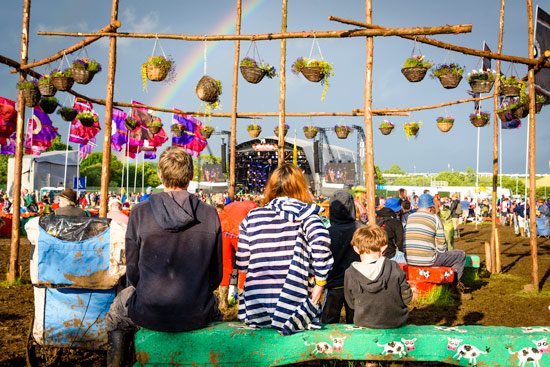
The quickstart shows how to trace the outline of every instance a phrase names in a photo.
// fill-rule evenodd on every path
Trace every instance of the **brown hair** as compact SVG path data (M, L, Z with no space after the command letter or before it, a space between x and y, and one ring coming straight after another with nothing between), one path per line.
M271 175L265 188L264 195L265 195L264 202L265 203L269 202L275 198L285 196L297 199L306 203L311 203L313 202L306 179L299 168L289 163L285 163L276 169Z
M158 176L165 187L170 188L176 188L183 189L187 187L193 175L193 163L191 155L182 148L174 146L165 150L160 156L158 166Z
M351 241L351 245L355 247L360 254L369 253L375 253L380 251L381 247L387 245L387 236L386 231L382 229L378 226L373 224L359 227L354 233Z

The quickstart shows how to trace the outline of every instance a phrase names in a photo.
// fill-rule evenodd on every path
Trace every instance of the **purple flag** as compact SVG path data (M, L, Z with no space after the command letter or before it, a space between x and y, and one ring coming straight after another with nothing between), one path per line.
M15 153L16 144L15 140L16 136L16 133L14 133L7 139L7 144L5 145L1 145L0 148L0 154L14 155Z
M96 142L95 137L91 139L90 139L87 144L80 144L79 149L79 157L83 159L84 159L91 153L93 149L96 145L95 140Z
M124 122L128 115L123 111L118 109L112 109L112 120L115 124L115 128L116 130L114 134L112 134L111 141L111 147L116 151L122 151L123 147L122 146L127 143L128 139L128 131L125 126Z
M33 145L40 146L50 146L52 141L58 134L57 132L58 128L53 127L52 121L47 114L42 111L39 107L35 107L33 111L32 125L33 127L32 135L32 139Z

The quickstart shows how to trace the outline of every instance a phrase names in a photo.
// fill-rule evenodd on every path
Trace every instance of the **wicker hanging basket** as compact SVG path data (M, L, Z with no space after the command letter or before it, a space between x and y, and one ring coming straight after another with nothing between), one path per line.
M314 139L318 132L319 131L311 130L305 130L304 133L305 137L309 139Z
M278 137L279 135L279 127L277 126L274 130L274 135ZM286 136L287 134L288 130L286 127L283 132L283 136Z
M506 84L502 84L500 87L500 94L504 96L514 97L520 95L520 88L516 85Z
M249 135L253 138L255 138L259 136L262 130L261 128L257 129L252 129L248 130Z
M139 122L133 118L129 117L125 119L124 124L125 126L128 131L133 131L139 126Z
M148 64L146 68L146 74L147 78L151 81L161 81L165 80L168 74L168 69L162 66L150 64Z
M408 81L413 82L418 82L424 79L428 69L424 67L405 67L407 68L402 68L401 71Z
M453 126L454 122L454 119L452 122L448 120L443 121L445 122L437 122L437 124L436 124L440 131L445 132L446 132L450 131Z
M507 111L501 111L497 112L497 114L502 122L507 122L512 120L515 118L514 115L514 110L511 110Z
M348 136L350 132L348 130L340 129L335 131L338 138L341 139L346 139Z
M490 80L480 80L476 79L469 82L473 92L476 93L489 93L491 90L494 84L494 80L488 81Z
M259 83L264 77L266 73L265 71L256 66L251 66L241 65L240 68L241 73L244 79L249 82L255 84Z
M159 133L162 127L163 126L148 126L148 129L151 134L155 135Z
M41 99L39 103L40 106L44 113L49 114L54 113L58 105L57 103L53 103L44 99Z
M181 136L183 132L181 126L176 124L177 125L172 125L171 129L172 135L176 137L180 137Z
M536 102L535 105L535 112L536 114L540 113L543 107L543 103L539 102Z
M96 119L92 118L82 117L84 118L79 118L79 120L83 126L88 127L92 127L94 124L95 120Z
M70 122L74 120L78 114L78 110L74 109L70 109L72 110L61 110L59 113L64 121Z
M75 82L81 84L87 84L92 81L93 78L96 72L92 72L85 69L79 68L72 68L71 71L71 75Z
M209 76L205 75L199 81L196 87L195 91L199 99L206 102L211 103L216 102L220 93L218 84L216 80Z
M39 83L38 86L40 93L43 97L51 97L55 95L57 91L57 90L53 84L54 83Z
M521 104L519 107L514 110L512 114L513 114L514 118L521 119L527 117L529 114L529 105L527 104Z
M317 66L311 66L307 67L302 67L300 71L308 81L315 82L320 82L324 77L323 69L321 67Z
M60 76L56 76L51 78L54 85L57 90L61 91L65 91L70 90L74 83L74 79L71 77Z
M438 77L443 87L447 89L451 89L456 88L462 79L462 75L454 74L449 74L451 73L447 74L443 74Z
M470 117L470 122L476 127L483 127L487 125L489 121L489 118L482 118L472 117L471 119Z
M206 139L210 138L213 132L212 130L209 130L202 128L200 130L201 137L202 136Z
M379 129L383 135L388 135L392 132L393 128L394 127L379 127Z
M25 106L30 107L34 107L39 104L40 98L40 93L38 87L35 86L31 88L26 88L21 90L24 98L24 102Z
M418 127L411 127L409 130L411 136L417 136L419 129Z

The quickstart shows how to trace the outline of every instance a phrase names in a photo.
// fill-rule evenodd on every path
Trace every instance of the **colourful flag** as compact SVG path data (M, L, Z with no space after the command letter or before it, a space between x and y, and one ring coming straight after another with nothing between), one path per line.
M96 145L96 141L95 137L91 139L90 139L87 144L80 144L79 147L79 158L85 159L92 151L93 149Z
M0 147L0 154L14 155L15 153L16 143L15 138L16 140L16 133L13 133L10 137L6 138L3 142L0 142L1 146Z
M86 127L81 124L79 120L75 118L71 124L69 141L79 144L86 144L89 140L97 135L101 129L98 119L92 127ZM76 97L73 106L73 108L77 109L79 112L90 111L96 116L98 116L93 110L93 105L86 101Z
M180 137L174 136L172 138L172 146L179 146L183 148L193 156L198 156L200 153L208 144L205 138L202 137L199 132L202 126L202 122L189 115L177 114L173 114L173 124L178 124L185 128Z
M15 108L16 102L2 97L0 97L0 138L8 139L16 130L17 112Z
M112 135L111 140L111 147L116 151L122 151L123 147L122 146L127 143L128 139L128 131L124 124L125 119L126 121L127 116L126 112L118 109L113 108L112 113L112 120L114 124L115 131Z

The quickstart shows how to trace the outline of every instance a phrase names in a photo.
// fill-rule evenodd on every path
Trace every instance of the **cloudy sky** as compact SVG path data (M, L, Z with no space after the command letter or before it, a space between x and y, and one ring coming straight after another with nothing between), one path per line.
M221 100L223 111L230 112L234 42L196 42L161 40L162 50L176 60L177 80L171 84L149 82L148 93L142 90L140 66L151 55L155 41L151 39L118 39L115 101L126 102L133 100L158 107L197 111L201 103L194 93L195 85L204 72L222 82L224 90ZM383 117L374 117L374 141L375 163L385 170L396 163L409 172L436 172L449 169L461 171L476 164L477 130L469 123L468 116L473 110L473 102L435 110L414 112L411 117L388 117L397 127L390 136L384 136L376 129ZM290 73L290 67L296 58L310 55L312 40L287 40L287 83L286 112L347 112L363 106L365 51L365 38L318 40L323 58L334 66L334 72L325 100L321 102L322 86ZM472 24L472 32L458 35L439 35L432 38L466 47L481 49L484 41L496 52L498 39L500 1L465 1L459 2L386 0L373 2L373 22L388 27L434 26ZM120 32L191 34L230 34L235 32L236 2L217 0L166 0L154 2L143 0L121 0L119 10ZM400 72L404 60L411 55L414 42L396 37L377 37L374 41L373 108L401 108L430 105L467 98L468 82L464 79L456 89L445 90L437 79L426 78L420 83L409 83ZM32 4L30 26L29 61L42 59L81 40L69 37L37 36L36 31L94 32L110 22L111 1L34 0ZM328 21L329 15L361 21L365 19L365 1L288 0L288 31L344 30L354 27ZM239 74L238 110L244 112L277 112L279 104L279 79L265 79L259 84L249 84ZM243 0L242 34L280 32L281 2L272 0ZM505 10L503 54L527 57L528 49L526 5L524 1L508 1ZM22 11L22 1L10 1L2 4L0 54L19 61ZM527 117L519 129L502 131L503 173L522 173L525 169ZM79 55L97 59L105 68L89 85L75 85L72 89L91 97L105 99L109 40L103 39L89 46ZM547 106L537 117L537 173L549 173L550 131L547 127L550 111ZM421 44L421 53L436 64L453 61L466 67L467 72L480 66L480 59ZM287 122L299 138L303 138L302 128L306 123L329 128L337 124L364 125L363 117L288 118ZM492 126L481 128L480 171L492 171ZM18 75L10 74L8 66L0 65L0 96L16 100ZM256 42L261 58L279 69L280 41ZM424 125L416 141L407 141L402 125L409 120L421 120ZM451 132L443 133L436 128L436 117L451 114L456 120ZM356 150L356 136L353 132L347 140L339 140L334 133L328 133L330 143ZM507 75L525 76L527 67L502 62L502 71ZM250 139L245 129L251 120L238 119L237 143ZM265 129L261 136L271 135L278 118L265 118L257 121ZM66 141L68 125L57 114L51 117ZM213 118L210 124L221 129L230 130L230 118ZM208 140L213 154L220 156L220 136ZM72 103L72 96L60 91L56 96L64 106ZM43 74L60 65L58 61L35 69ZM246 56L250 43L241 41L241 58ZM104 108L98 104L95 109L103 126ZM164 123L170 124L171 116L165 113L157 113ZM493 100L483 102L483 108L489 111ZM312 56L320 59L319 52L314 48ZM68 55L69 63L79 54ZM102 141L103 130L97 139Z

